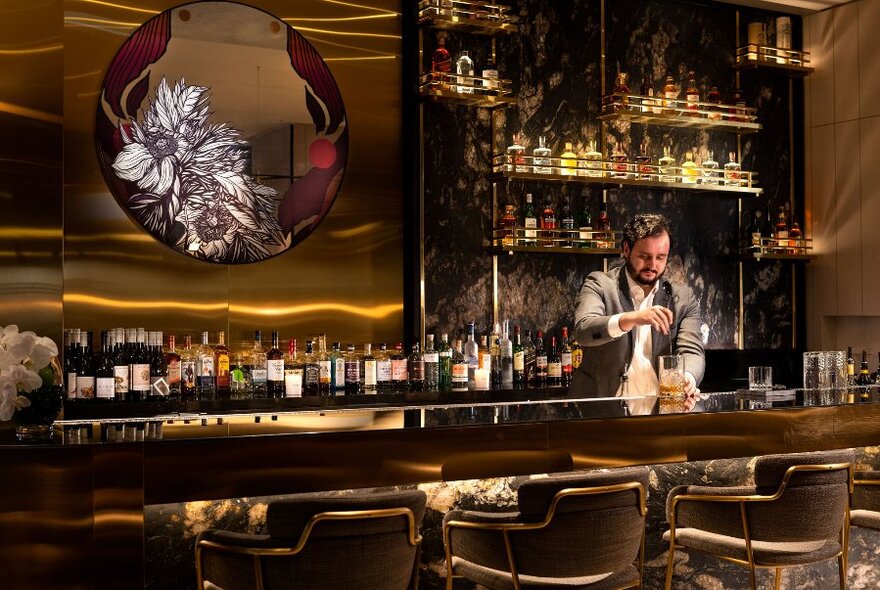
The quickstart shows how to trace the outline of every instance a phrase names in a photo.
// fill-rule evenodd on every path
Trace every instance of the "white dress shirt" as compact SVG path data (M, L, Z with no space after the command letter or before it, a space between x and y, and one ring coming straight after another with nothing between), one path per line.
M633 353L628 372L628 395L659 395L659 382L652 360L652 325L636 326L633 338ZM655 295L659 287L659 280L655 283L652 289L646 295L642 287L632 279L626 269L621 270L625 273L635 311L640 311L652 307ZM608 327L609 335L614 338L619 338L626 334L619 326L621 314L615 314L609 318ZM616 394L618 397L623 394L621 385Z

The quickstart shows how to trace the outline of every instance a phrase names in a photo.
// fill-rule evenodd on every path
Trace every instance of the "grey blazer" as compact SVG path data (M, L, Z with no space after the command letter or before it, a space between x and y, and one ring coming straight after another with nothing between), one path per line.
M632 331L616 339L611 337L608 331L608 321L612 315L634 310L624 266L606 272L593 272L586 279L577 298L574 334L583 351L583 361L573 377L569 392L586 397L614 396L619 386L624 365L632 358L633 338ZM698 385L702 380L705 366L703 345L700 335L701 317L698 303L688 287L672 285L672 298L673 324L668 336L656 330L652 331L652 360L656 369L657 357L668 353L670 337L674 343L674 353L685 356L685 370L694 376ZM667 295L662 284L668 282L661 277L661 284L654 298L654 305L668 306Z

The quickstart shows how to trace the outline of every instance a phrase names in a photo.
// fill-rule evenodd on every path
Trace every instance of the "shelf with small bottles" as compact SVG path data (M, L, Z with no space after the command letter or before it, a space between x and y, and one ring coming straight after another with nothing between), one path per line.
M726 105L719 102L703 102L687 100L676 100L629 94L612 94L602 98L602 113L598 118L604 121L624 120L636 123L674 127L714 129L744 134L756 133L762 126L757 122L756 109L750 107Z
M734 69L743 70L762 68L768 68L778 70L794 77L806 76L813 72L814 68L810 67L810 56L809 52L798 50L754 44L749 44L736 50Z
M793 222L789 228L787 221L784 207L780 207L775 225L771 227L770 236L766 235L761 221L762 214L760 210L756 211L752 222L747 231L749 242L742 247L740 253L742 260L760 260L764 259L808 262L812 257L812 239L805 237L798 222Z
M491 36L508 33L516 29L516 18L510 14L510 7L492 2L486 2L478 0L423 0L419 2L418 11L419 25L437 29L454 30Z
M516 252L573 254L584 254L608 256L616 256L622 252L619 247L621 232L608 230L576 229L558 229L548 230L514 226L493 230L491 245L486 249L492 253L505 253L512 254Z
M742 170L733 153L729 154L729 162L722 168L711 158L698 165L693 160L693 152L686 152L684 161L679 166L667 148L657 164L652 164L648 155L640 155L634 163L623 153L613 153L608 160L593 149L581 157L569 151L561 157L526 155L522 152L512 153L508 148L508 154L493 156L493 176L500 178L526 180L543 180L599 184L609 187L623 186L759 195L764 191L757 184L757 173Z
M516 104L517 100L512 96L511 81L497 78L454 74L447 72L433 71L422 75L419 81L419 93L422 98L436 102L452 103L470 106L494 108L505 107L510 104Z

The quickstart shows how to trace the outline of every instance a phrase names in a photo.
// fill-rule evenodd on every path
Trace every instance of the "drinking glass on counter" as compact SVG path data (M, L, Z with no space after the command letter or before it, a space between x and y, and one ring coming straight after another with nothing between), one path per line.
M842 351L812 351L803 353L803 386L805 390L840 390L845 389L847 384L846 367L846 353Z
M749 389L755 391L771 390L773 388L772 371L772 367L764 366L750 366L748 369L748 381Z
M685 412L685 368L684 357L680 355L658 356L659 398L660 414L681 413Z

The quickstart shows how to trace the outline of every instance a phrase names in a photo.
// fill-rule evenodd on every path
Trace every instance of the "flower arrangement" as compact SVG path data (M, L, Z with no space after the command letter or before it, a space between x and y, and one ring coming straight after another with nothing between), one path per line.
M58 349L54 341L46 337L40 337L31 331L20 332L17 325L10 325L5 327L0 327L0 421L9 420L20 414L33 414L36 410L45 408L51 411L55 407L55 414L48 420L53 421L60 407L60 388L56 382ZM36 399L35 393L46 392L46 401Z

